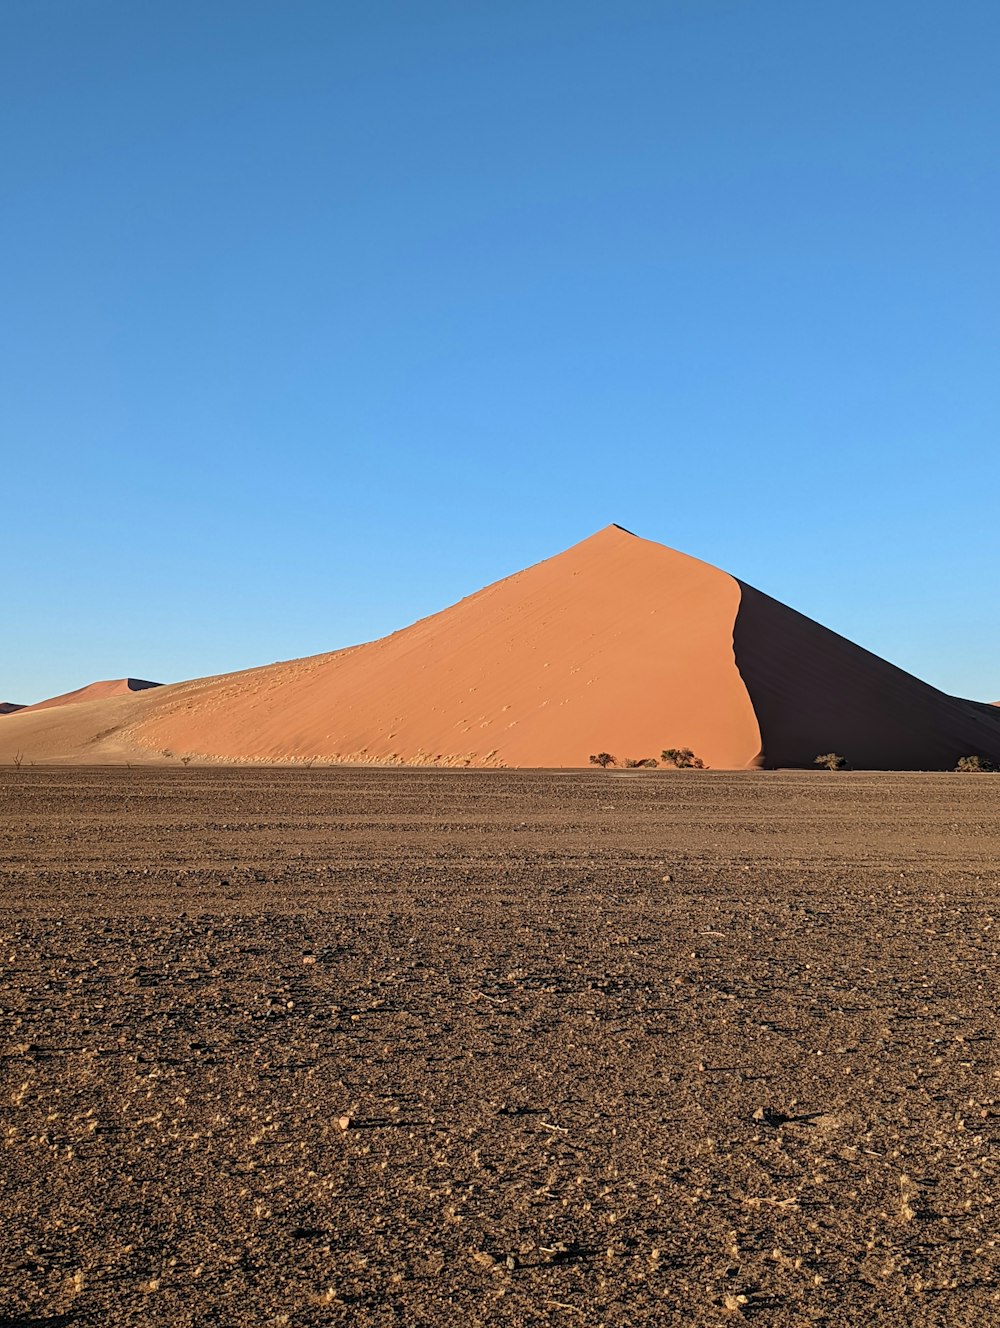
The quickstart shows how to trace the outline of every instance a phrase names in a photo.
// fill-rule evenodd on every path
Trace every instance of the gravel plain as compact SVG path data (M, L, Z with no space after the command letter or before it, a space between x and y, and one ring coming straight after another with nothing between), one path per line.
M624 1328L640 1325L986 1325L1000 1322L998 1237L1000 776L897 774L186 768L0 770L0 1328L31 1325L553 1325Z

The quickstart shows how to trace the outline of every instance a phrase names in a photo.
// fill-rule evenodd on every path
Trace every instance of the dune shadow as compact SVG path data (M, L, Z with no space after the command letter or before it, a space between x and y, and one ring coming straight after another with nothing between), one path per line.
M145 690L160 687L162 684L158 682L129 677L125 679L126 685L128 691L132 692Z
M734 625L733 642L737 667L746 686L760 727L762 749L760 763L764 768L811 767L819 753L840 753L852 769L953 769L961 756L978 755L1000 765L1000 708L947 695L741 581L741 599Z

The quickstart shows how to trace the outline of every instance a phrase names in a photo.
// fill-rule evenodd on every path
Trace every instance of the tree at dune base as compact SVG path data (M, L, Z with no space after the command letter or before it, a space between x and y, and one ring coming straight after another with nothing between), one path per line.
M661 759L664 764L679 769L706 769L704 761L693 753L692 749L686 748L676 748L664 749L661 754Z
M968 755L960 758L955 767L957 772L986 772L997 773L997 767L986 758L976 755Z
M838 753L826 753L817 756L814 760L814 764L830 771L836 771L845 769L847 764L846 758Z
M626 758L624 762L625 768L632 769L649 769L656 768L659 762L654 758Z
M611 754L606 752L602 752L595 755L590 755L589 762L594 765L604 768L617 764L616 758Z

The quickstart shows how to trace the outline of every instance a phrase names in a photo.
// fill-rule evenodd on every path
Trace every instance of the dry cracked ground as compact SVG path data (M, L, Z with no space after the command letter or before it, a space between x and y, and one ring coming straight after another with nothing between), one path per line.
M997 1219L1000 776L915 775L25 768L0 772L0 1326L19 1325L606 1325L986 1325L1000 1322Z

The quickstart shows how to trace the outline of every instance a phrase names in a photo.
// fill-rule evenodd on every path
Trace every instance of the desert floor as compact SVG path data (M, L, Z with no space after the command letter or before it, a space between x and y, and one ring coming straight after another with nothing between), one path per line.
M1000 1322L998 1019L1000 1015L1000 779L982 775L721 774L189 769L10 769L0 772L0 1325L608 1325L981 1325Z

